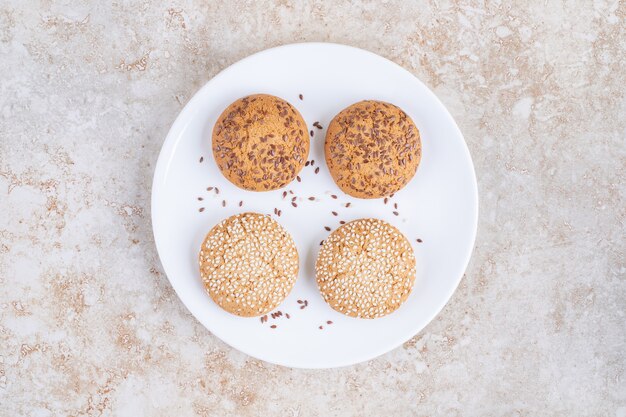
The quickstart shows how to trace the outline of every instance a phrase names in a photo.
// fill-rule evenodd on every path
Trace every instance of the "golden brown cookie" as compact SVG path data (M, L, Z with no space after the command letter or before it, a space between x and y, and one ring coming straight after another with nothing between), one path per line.
M406 300L412 289L416 274L416 260L411 245L398 229L382 220L372 219L360 219L346 224L337 229L324 241L316 262L316 276L319 289L324 299L335 310L349 316L363 318L376 318L384 316L396 310Z
M246 190L259 191L275 190L284 186L293 180L304 166L309 150L309 139L307 125L298 111L286 101L271 95L258 94L239 99L226 108L218 119L213 129L212 142L213 155L219 168L225 177L234 184Z
M409 116L399 108L389 103L368 100L356 103L343 110L331 121L326 135L325 148L325 158L333 179L344 192L355 197L367 199L378 198L391 195L404 187L414 175L421 159L421 144L419 131Z
M290 292L297 278L299 267L299 257L293 240L289 234L279 223L265 215L254 213L242 213L225 219L209 231L201 247L199 258L201 276L208 293L215 302L225 310L233 314L246 317L263 315L278 306Z

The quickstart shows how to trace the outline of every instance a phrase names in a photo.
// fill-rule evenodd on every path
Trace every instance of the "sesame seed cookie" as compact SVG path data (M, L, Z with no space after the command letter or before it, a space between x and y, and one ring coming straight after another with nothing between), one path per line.
M279 189L293 180L303 167L308 156L310 143L307 126L301 115L291 104L275 96L259 94L245 97L238 100L225 109L218 119L213 129L212 140L213 155L220 170L229 181L241 188L252 191L265 191Z
M225 310L235 315L247 317L263 315L275 308L286 298L295 283L299 269L299 259L297 250L293 240L287 231L276 221L265 215L254 213L242 213L225 219L209 231L201 247L199 258L200 273L207 292L216 303Z
M335 310L352 317L373 319L387 315L399 308L411 292L416 277L416 260L411 245L398 229L384 221L376 219L360 219L346 224L337 229L324 241L316 262L316 277L319 289L325 301Z
M325 145L325 156L331 175L339 187L346 193L354 197L370 199L388 196L402 189L415 174L421 158L421 144L419 131L409 116L399 108L389 103L368 100L356 103L343 110L333 118L327 130Z

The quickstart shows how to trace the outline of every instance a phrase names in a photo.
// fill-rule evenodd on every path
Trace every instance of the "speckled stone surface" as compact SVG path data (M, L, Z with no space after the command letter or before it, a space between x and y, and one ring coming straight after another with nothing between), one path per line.
M626 416L626 182L626 72L626 1L475 2L449 1L397 2L235 2L209 1L133 2L0 0L0 416L366 416ZM198 324L177 298L161 269L152 238L149 213L151 179L157 155L170 124L193 93L220 70L255 51L295 41L331 41L365 48L399 63L428 84L451 111L466 138L476 166L481 206L476 250L461 285L441 314L423 331L401 347L373 361L348 368L319 371L293 370L263 363L231 349Z

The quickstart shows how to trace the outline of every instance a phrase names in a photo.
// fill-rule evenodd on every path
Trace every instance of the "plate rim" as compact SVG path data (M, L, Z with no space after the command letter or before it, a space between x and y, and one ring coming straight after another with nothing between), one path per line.
M151 187L151 197L150 204L152 233L159 261L166 276L177 296L187 310L209 333L214 335L227 345L253 358L276 365L298 369L326 369L346 367L369 361L394 350L424 330L441 312L453 296L465 274L476 245L479 211L479 199L478 186L475 167L465 138L448 109L434 92L415 75L397 63L373 52L360 48L344 44L328 42L300 42L285 44L265 49L249 55L225 67L198 89L191 98L178 113L167 134L161 146L155 167ZM471 239L472 243L460 264L462 268L440 303L424 321L424 325L408 337L380 348L372 353L353 358L354 360L336 365L303 366L291 363L287 360L281 363L255 355L250 354L246 349L224 340L221 335L214 331L192 311L179 292L165 265L162 260L159 242L156 222L157 202L161 192L158 184L164 180L167 169L167 160L171 157L172 149L176 143L176 137L180 135L180 129L179 125L183 124L197 112L194 108L203 91L207 90L223 76L225 72L254 58L271 53L280 49L308 48L309 47L328 47L341 49L345 48L355 52L372 56L389 64L407 74L429 91L444 111L445 118L462 140L463 152L471 170L471 181L473 190L474 202L473 207L474 215L471 220L472 230Z

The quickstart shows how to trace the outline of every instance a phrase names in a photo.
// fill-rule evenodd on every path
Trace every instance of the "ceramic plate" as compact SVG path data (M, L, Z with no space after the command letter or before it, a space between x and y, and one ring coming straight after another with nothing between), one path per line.
M164 269L177 294L193 315L211 332L228 344L252 356L272 363L301 368L323 368L343 366L365 361L394 349L425 327L445 305L458 285L471 255L477 227L477 187L472 161L463 137L451 116L434 94L410 73L392 62L367 51L336 44L309 43L282 46L254 54L225 69L206 84L186 105L171 128L159 156L152 189L152 224L157 248ZM292 292L277 309L282 315L263 324L259 318L239 318L220 309L205 292L199 276L198 253L205 234L222 219L245 210L272 215L292 234L300 255L300 274ZM316 287L314 264L322 240L330 233L325 228L337 229L339 222L369 217L381 218L398 227L413 244L418 267L415 285L406 303L391 315L373 320L349 318L334 311L324 302ZM216 167L211 150L211 131L218 116L234 100L253 93L266 93L281 97L296 106L314 132L309 159L315 162L301 171L300 178L280 190L258 193L241 190L228 182ZM381 100L397 105L410 115L420 130L422 141L422 160L414 178L386 204L383 199L363 200L352 198L340 191L333 181L324 162L324 131L336 113L348 106L363 99ZM283 199L283 191L293 191L289 198ZM291 205L292 196L297 196L297 208ZM282 211L280 218L274 215L274 208ZM312 127L317 120L323 128Z

